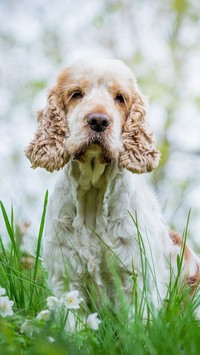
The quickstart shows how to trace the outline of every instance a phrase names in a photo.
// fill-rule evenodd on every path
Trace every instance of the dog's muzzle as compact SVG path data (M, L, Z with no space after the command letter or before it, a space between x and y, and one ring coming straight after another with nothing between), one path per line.
M86 117L87 121L87 122L91 129L97 132L100 132L105 131L110 124L110 119L106 114L98 113L91 113Z

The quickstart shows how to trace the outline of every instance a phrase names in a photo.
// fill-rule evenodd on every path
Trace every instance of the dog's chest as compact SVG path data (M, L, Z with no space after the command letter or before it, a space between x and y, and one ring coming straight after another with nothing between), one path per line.
M119 191L123 186L122 182L115 193L114 184L115 180L110 180L106 174L110 174L111 168L114 169L113 174L115 173L115 167L103 167L97 163L97 159L90 160L87 154L88 160L88 164L84 165L77 164L73 164L73 176L76 177L76 181L65 197L74 203L74 208L68 209L68 213L72 212L71 219L72 225L68 227L72 233L65 238L69 240L69 248L73 242L74 252L74 257L77 261L74 267L74 274L82 276L85 271L89 272L96 281L97 284L101 284L102 275L106 273L102 265L105 266L105 260L112 258L114 252L117 256L119 252L122 257L122 246L125 252L125 245L121 245L120 240L120 236L124 237L124 231L117 236L117 230L114 230L114 238L112 238L112 230L115 225L114 221L116 217L122 216L123 217L125 213L123 209L119 208L115 208L115 204L113 200L113 196L117 195L117 200L119 203L120 197Z
M84 206L83 205L84 212L83 210L84 218L84 224L87 229L95 229L98 221L97 218L97 212L99 205L99 195L98 191L94 188L91 188L90 191L85 194L85 197L83 202Z

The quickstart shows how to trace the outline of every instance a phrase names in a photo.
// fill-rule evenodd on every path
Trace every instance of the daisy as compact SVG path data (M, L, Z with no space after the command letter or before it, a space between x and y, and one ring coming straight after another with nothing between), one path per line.
M54 343L55 341L55 339L54 338L49 336L50 337L47 337L48 342L50 343Z
M50 319L51 312L48 310L43 310L37 315L36 319L38 320L42 320L47 321Z
M55 310L59 309L61 305L61 301L56 297L54 296L49 296L47 299L47 305L50 310Z
M88 327L89 328L94 330L98 330L99 326L99 325L101 322L101 320L97 318L98 314L97 313L93 313L89 315L87 319L86 323Z
M69 309L78 309L80 308L79 304L84 300L82 298L78 297L79 295L79 291L75 290L73 290L73 291L65 293L61 298L61 301L64 306Z
M8 296L1 296L0 299L0 314L4 319L6 316L10 316L14 314L13 313L12 307L14 303L13 301L9 300Z
M22 325L21 324L20 332L23 334L27 335L28 337L32 337L35 330L34 326L32 325L30 321L26 319Z
M4 287L3 289L0 285L0 296L2 296L6 294L6 291Z

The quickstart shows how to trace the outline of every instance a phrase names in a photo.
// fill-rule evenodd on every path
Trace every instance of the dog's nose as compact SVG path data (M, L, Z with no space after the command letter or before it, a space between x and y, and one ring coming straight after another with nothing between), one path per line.
M97 131L95 132L100 132L106 130L106 128L110 125L110 121L109 117L105 114L99 113L92 113L87 116L87 122L92 130Z

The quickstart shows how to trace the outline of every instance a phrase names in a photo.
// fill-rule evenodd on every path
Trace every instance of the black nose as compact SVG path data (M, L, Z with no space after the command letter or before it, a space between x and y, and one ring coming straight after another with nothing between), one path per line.
M87 116L87 122L92 130L97 131L95 132L100 132L106 130L106 128L110 125L110 121L109 117L105 114L99 113L92 113Z

